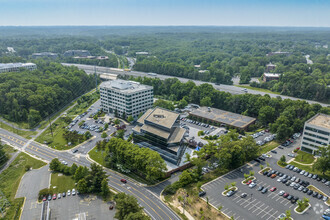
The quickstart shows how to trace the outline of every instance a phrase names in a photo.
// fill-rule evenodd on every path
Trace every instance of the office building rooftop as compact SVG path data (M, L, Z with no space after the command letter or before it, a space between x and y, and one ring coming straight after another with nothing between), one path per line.
M330 129L330 115L327 115L325 114L320 113L316 115L307 121L306 122L306 123L320 127L327 128L325 129Z
M152 87L147 85L143 85L137 82L121 80L115 80L111 81L108 81L104 82L99 86L102 88L106 88L111 89L116 91L116 90L121 93L134 93L140 91L142 91L148 89L152 89Z

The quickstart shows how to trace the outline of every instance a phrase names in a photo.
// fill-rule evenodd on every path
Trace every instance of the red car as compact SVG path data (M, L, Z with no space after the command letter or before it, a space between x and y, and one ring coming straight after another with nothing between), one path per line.
M57 197L56 194L53 194L53 200L56 200Z
M289 196L289 194L288 193L284 193L283 197L285 198Z
M247 183L247 185L251 184L252 182L252 180L249 180Z
M47 199L45 195L43 198L43 201L46 201Z
M273 187L269 190L272 192L273 192L278 188L274 187Z
M127 180L125 179L121 179L121 182L126 183L127 183Z

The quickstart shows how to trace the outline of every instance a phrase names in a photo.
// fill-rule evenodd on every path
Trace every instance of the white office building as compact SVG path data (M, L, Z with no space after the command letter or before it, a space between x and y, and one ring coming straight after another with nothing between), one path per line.
M5 63L0 63L0 73L7 72L16 72L20 71L20 68L24 68L29 70L33 70L37 69L37 68L36 64L32 63L9 63L3 64Z
M304 130L301 147L301 150L314 154L318 149L318 147L323 146L328 146L330 143L330 115L323 114L319 113L307 121L306 121L304 126Z
M153 106L153 86L142 85L137 82L121 80L115 80L113 81L108 81L104 82L100 85L101 107L104 112L113 113L117 112L118 116L122 116L124 112L127 116L131 115L136 119L142 111L143 113Z

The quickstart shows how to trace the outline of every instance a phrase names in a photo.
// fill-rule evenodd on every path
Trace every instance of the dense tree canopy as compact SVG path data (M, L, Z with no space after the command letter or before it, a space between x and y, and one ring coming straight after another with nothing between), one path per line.
M57 111L78 96L92 89L95 84L92 76L88 76L85 72L73 67L65 67L59 64L41 61L37 62L38 69L34 71L28 71L4 73L0 73L0 114L5 118L11 121L18 122L28 122L31 127L35 126L45 117Z
M295 132L302 131L304 122L319 112L327 114L330 114L330 107L323 107L318 104L310 104L305 101L286 99L282 100L280 97L272 98L268 95L261 96L261 95L248 94L234 95L214 89L212 85L206 83L196 87L195 82L189 81L186 83L181 83L178 79L172 78L164 80L141 77L135 78L131 77L128 79L138 81L143 84L152 85L154 88L154 94L169 100L174 101L187 100L191 103L210 106L224 110L257 118L257 126L260 125L269 126L272 132L278 134L278 139L281 140L291 136Z
M101 149L105 149L107 151L107 155L105 159L108 168L115 168L119 165L124 168L129 170L151 181L159 179L164 177L165 171L167 170L165 161L161 157L158 153L148 148L141 148L131 143L126 141L119 138L111 138L108 143L106 141L98 142L97 147Z

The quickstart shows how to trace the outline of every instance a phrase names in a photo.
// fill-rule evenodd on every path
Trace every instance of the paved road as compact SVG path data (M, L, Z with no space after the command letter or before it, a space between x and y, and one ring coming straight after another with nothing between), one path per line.
M190 80L194 82L197 86L204 83L208 83L209 82L198 81L200 80L194 80L178 77L163 75L157 74L157 76L151 76L147 74L149 73L134 71L128 72L113 68L103 67L96 66L96 73L100 74L101 73L110 73L119 75L144 76L154 78L156 77L160 79L173 78L173 77L178 79L182 82L186 82ZM303 100L304 100L312 104L316 104L315 103L319 104L323 106L329 106L326 104L314 101L296 98L282 95L280 95L253 90L248 89L248 93L254 94L258 94L263 95L267 94L271 97L276 97L280 96L282 99ZM232 94L243 94L246 92L242 91L242 88L230 85L216 85L213 83L209 83L210 84L216 89L220 90L218 91L223 91L228 92ZM69 66L73 65L78 67L79 69L83 69L87 73L94 73L95 71L95 66L89 65L78 64L62 63L62 65Z
M151 216L152 219L171 219L176 220L180 219L177 215L160 200L158 196L153 193L146 187L142 186L129 178L123 176L112 171L108 169L105 169L109 176L109 185L119 191L132 195L138 199L140 205L144 207L147 214ZM49 162L54 158L67 161L70 166L73 162L79 165L90 167L91 161L87 160L85 155L81 154L72 154L71 151L56 151L50 148L35 142L31 142L25 149L25 152L38 157L44 160ZM27 140L17 135L3 129L0 129L0 138L4 141L15 147L20 150L23 150L23 146L27 143ZM129 183L125 184L120 182L120 178L127 178Z
M37 202L38 196L38 194L41 189L48 188L49 186L50 176L49 167L48 165L39 169L30 171L25 174L21 180L20 184L15 197L16 198L26 197L24 208L22 214L21 220L25 220L40 219L40 216L41 204Z

